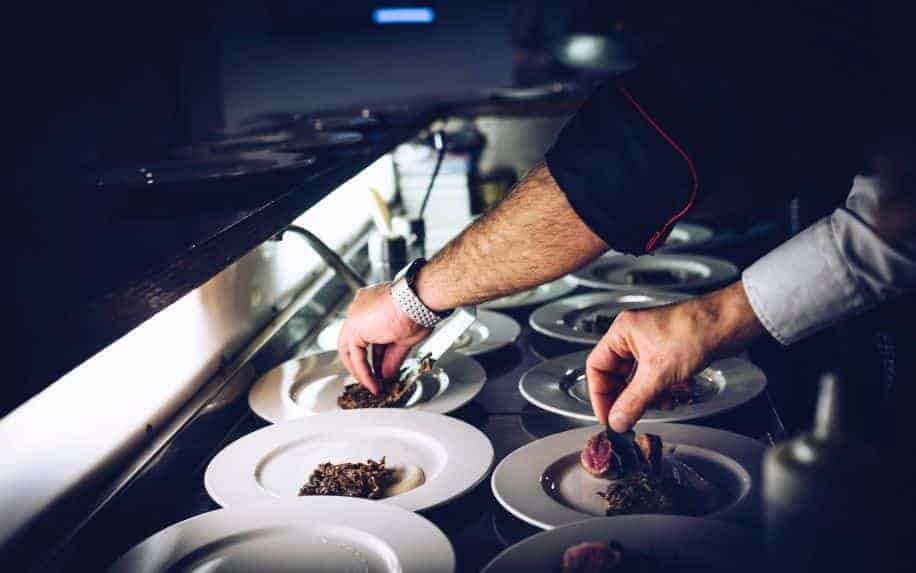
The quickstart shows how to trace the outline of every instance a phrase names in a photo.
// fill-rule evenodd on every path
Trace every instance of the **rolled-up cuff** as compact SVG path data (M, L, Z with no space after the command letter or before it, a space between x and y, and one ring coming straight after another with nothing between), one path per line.
M745 270L742 276L744 287L750 303L758 318L771 335L784 345L788 345L836 322L841 319L868 306L870 302L838 249L833 219L826 217L766 255Z

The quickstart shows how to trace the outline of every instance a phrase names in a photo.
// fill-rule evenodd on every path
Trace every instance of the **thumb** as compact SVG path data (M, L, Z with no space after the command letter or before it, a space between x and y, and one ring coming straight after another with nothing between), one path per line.
M631 429L643 414L648 406L665 389L665 381L662 375L643 362L639 362L635 374L630 382L615 401L608 416L608 423L615 432L623 432Z

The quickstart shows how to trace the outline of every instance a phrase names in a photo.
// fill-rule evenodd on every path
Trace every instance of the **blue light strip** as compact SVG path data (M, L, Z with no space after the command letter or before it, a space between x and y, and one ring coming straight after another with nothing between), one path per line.
M389 24L429 24L434 22L435 18L435 11L430 7L411 7L409 8L381 8L375 9L372 13L372 18L375 23L380 25Z

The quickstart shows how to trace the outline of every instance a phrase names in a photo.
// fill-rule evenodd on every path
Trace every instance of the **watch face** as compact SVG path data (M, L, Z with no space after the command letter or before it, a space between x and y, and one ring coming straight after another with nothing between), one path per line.
M396 275L395 280L403 277L412 288L417 274L419 270L426 262L426 260L422 258L417 258L412 261Z

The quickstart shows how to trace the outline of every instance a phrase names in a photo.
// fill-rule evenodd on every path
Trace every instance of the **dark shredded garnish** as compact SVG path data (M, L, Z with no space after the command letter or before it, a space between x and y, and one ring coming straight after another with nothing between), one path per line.
M394 470L385 467L385 457L382 457L380 463L370 459L365 463L344 463L340 464L322 463L314 471L306 484L300 487L299 496L318 495L325 495L355 497L374 499L381 498L385 489L394 483Z
M337 400L339 406L343 409L376 408L397 407L413 385L413 377L432 371L432 361L426 357L421 363L417 373L410 375L402 375L397 379L385 380L381 381L381 389L378 395L374 395L365 387L360 384L352 384L346 387L343 393Z
M343 409L375 408L392 407L402 395L406 385L406 381L394 380L390 380L381 382L381 389L378 395L373 395L366 387L359 384L352 384L346 387L342 395L338 397L338 405Z
M606 515L619 515L639 513L672 514L679 513L689 513L681 502L679 492L680 486L667 480L655 480L645 473L640 473L633 476L611 483L604 492L596 493L607 502Z

